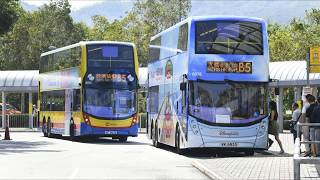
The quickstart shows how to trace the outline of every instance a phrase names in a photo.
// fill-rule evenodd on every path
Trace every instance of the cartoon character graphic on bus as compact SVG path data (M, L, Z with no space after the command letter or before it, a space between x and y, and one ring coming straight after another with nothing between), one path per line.
M165 75L167 79L171 79L171 78L173 75L173 65L171 60L168 60L165 67Z
M165 139L167 139L171 137L172 130L174 129L174 126L172 118L172 111L171 104L168 96L166 102L164 112L163 131L165 133L163 134Z

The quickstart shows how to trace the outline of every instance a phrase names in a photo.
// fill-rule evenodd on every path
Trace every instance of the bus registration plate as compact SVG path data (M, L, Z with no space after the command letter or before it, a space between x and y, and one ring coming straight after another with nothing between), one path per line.
M238 143L236 142L225 142L220 144L222 145L220 146L225 147L238 147Z
M112 135L117 134L117 131L105 131L105 134Z

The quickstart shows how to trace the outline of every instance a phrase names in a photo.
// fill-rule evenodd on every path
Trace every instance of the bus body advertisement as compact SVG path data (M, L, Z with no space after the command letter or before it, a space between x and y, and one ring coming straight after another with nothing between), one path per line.
M40 102L40 125L45 136L50 136L53 134L57 134L75 136L91 135L100 136L109 136L124 141L130 136L137 136L138 131L137 110L137 85L138 69L137 52L135 47L132 43L127 43L103 41L94 41L90 42L82 42L54 50L41 55L40 68L39 96Z
M269 80L269 71L268 67L269 59L266 24L262 19L241 17L191 17L164 31L153 37L150 44L150 61L148 65L149 76L148 81L148 98L147 102L148 110L148 137L152 139L155 146L161 143L176 147L179 153L186 148L210 147L221 148L231 148L243 150L248 154L252 154L254 149L267 149L268 130L267 105L267 84Z

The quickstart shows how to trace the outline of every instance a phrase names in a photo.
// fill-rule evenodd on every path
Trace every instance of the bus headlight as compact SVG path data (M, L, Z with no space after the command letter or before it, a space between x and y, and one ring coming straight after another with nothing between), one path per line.
M135 125L133 124L138 123L138 118L137 113L133 115L132 121L132 125Z
M267 127L266 129L267 125L267 119L265 119L261 121L258 133L258 136L260 136L264 134L265 134Z
M91 125L90 121L90 117L86 114L84 113L83 115L84 121L86 124Z
M196 135L199 133L199 129L197 123L197 121L193 119L190 121L190 125L193 133Z

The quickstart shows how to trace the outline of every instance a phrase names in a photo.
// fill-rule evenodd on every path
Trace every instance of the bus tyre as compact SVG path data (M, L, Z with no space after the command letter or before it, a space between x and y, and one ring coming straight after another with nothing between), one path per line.
M253 156L254 154L254 150L252 149L248 150L247 150L244 152L246 156Z
M158 136L159 133L158 132L157 121L154 126L154 128L152 128L152 136L153 146L157 148L159 147Z
M51 132L51 121L52 120L48 119L47 124L47 137L52 138L53 136Z
M47 131L47 127L46 120L47 119L43 118L42 125L42 130L44 137L48 137Z
M119 137L119 142L126 142L128 137L126 136L123 136Z
M180 138L181 135L180 130L178 125L178 123L176 127L175 140L176 152L181 155L185 153L185 149L181 149L181 145Z
M70 129L69 127L70 139L71 141L75 140L75 127L74 122L71 118L70 123Z

